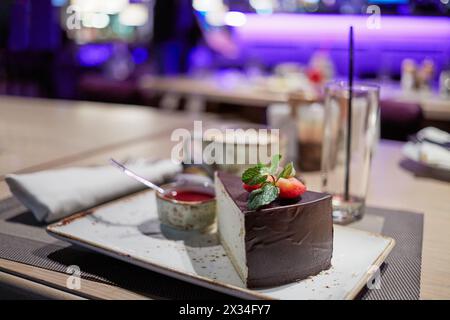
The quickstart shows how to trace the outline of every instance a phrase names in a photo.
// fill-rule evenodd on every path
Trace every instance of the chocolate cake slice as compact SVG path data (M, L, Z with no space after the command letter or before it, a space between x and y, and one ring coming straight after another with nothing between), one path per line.
M235 268L247 287L252 288L277 286L303 279L330 268L333 248L333 232L331 196L327 194L308 191L302 195L300 199L288 202L277 200L265 207L255 211L248 210L247 203L249 193L243 189L240 178L223 172L216 172L215 181L218 221L220 240Z

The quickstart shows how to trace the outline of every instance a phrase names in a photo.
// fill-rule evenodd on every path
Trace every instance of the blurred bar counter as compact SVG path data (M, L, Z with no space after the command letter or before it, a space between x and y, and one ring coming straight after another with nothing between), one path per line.
M208 102L233 104L241 106L252 107L260 107L265 108L271 104L276 103L287 103L289 99L289 91L275 88L256 86L244 81L232 81L228 84L226 79L222 80L217 77L192 78L184 77L167 77L145 76L138 81L138 86L143 96L151 96L157 94L170 94L189 99L194 97L201 99L204 104ZM390 84L386 85L382 85L381 92L382 108L392 103L408 105L413 104L419 106L425 121L450 122L450 98L443 98L433 91L423 94L413 92L411 93L405 93L400 89L398 84ZM309 102L320 101L319 96L311 92L304 92L305 102Z
M181 96L197 96L201 97L207 101L223 103L230 103L243 105L267 107L271 103L287 102L288 96L287 92L278 92L260 89L241 81L239 83L229 84L223 83L226 81L219 81L214 77L195 78L183 77L167 77L145 76L139 82L140 89L145 92L166 93L177 94Z

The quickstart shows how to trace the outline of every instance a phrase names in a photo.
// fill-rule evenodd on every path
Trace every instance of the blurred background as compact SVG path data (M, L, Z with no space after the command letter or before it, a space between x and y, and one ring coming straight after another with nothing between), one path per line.
M321 118L322 88L327 81L347 77L348 27L353 24L355 31L355 74L359 80L379 84L381 88L381 134L383 138L403 140L424 126L431 125L449 131L450 114L450 0L147 0L1 0L0 5L0 95L6 95L133 104L149 107L192 112L211 112L226 117L237 117L260 124L274 124L284 106L302 107L298 114L309 123Z

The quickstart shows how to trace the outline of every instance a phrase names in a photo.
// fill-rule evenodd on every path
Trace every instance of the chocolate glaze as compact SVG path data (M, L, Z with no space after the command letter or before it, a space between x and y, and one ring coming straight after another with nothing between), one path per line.
M247 201L249 193L244 190L240 178L220 171L218 175L228 193L245 216L245 241L248 271L247 287L251 288L277 286L303 279L330 268L333 248L333 232L331 196L327 194L308 191L297 200L289 202L277 200L264 208L254 211L247 210Z

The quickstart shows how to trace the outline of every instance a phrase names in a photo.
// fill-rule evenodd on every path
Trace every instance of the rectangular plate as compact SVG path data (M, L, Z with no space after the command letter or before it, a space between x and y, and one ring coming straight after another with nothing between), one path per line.
M157 214L155 197L153 191L145 191L104 205L94 209L69 217L47 227L49 233L58 238L115 258L179 279L238 297L254 299L353 299L370 279L375 267L379 267L395 245L394 239L346 227L334 225L334 248L331 268L317 275L295 283L267 289L255 290L246 289L220 244L214 231L208 234L180 231L160 225Z

